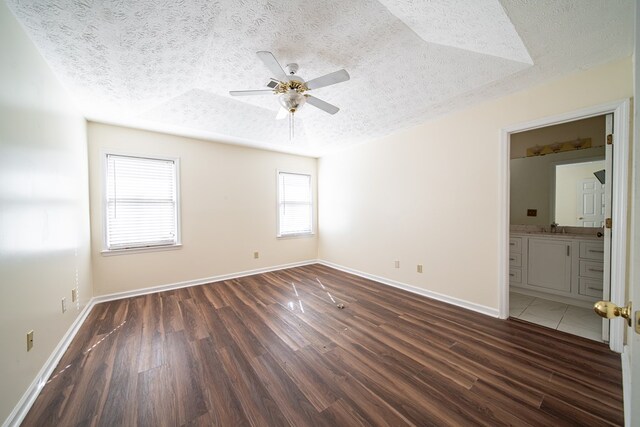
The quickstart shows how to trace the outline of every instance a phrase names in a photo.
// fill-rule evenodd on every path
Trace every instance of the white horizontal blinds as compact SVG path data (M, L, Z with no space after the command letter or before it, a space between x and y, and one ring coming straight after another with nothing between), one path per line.
M304 234L312 233L312 208L311 177L310 175L279 172L279 235Z
M175 161L169 160L115 155L107 154L106 187L106 212L107 224L106 231L107 249L122 249L177 244L176 168Z

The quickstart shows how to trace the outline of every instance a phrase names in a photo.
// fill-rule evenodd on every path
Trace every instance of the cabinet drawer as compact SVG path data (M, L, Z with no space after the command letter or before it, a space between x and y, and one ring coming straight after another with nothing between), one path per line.
M583 295L598 298L602 298L603 294L603 284L602 280L593 279L589 278L579 278L579 293Z
M521 277L521 273L522 274L520 269L515 269L511 268L509 271L509 279L510 283L518 283L518 284L522 283Z
M594 260L603 261L604 257L604 242L598 241L600 242L580 242L580 258Z
M521 253L522 247L522 238L516 237L511 237L509 240L509 247L510 253Z
M603 262L579 260L580 274L581 277L588 277L603 280L604 267Z
M522 265L522 255L519 253L510 253L509 256L509 265L512 267L521 267Z

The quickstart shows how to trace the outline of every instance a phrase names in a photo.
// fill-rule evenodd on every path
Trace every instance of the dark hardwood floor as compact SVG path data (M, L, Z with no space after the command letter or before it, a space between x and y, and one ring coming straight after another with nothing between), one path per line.
M313 265L100 304L95 306L22 424L28 426L63 426L90 425L113 426L241 425L276 426L457 425L539 425L623 425L620 357L605 345L528 323L495 319L318 265Z

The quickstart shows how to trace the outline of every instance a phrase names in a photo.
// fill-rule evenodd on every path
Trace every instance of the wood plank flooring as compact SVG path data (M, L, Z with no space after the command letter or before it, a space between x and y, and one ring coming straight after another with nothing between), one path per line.
M181 425L264 426L475 425L497 426L623 425L620 357L602 344L520 321L495 319L318 265L313 265L105 303L95 306L23 422L24 426L176 426Z

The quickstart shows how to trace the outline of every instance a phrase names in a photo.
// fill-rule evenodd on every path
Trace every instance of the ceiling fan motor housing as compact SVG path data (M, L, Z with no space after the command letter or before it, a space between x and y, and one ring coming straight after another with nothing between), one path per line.
M296 63L290 63L285 66L285 71L290 75L295 75L297 72L299 68L299 65Z

